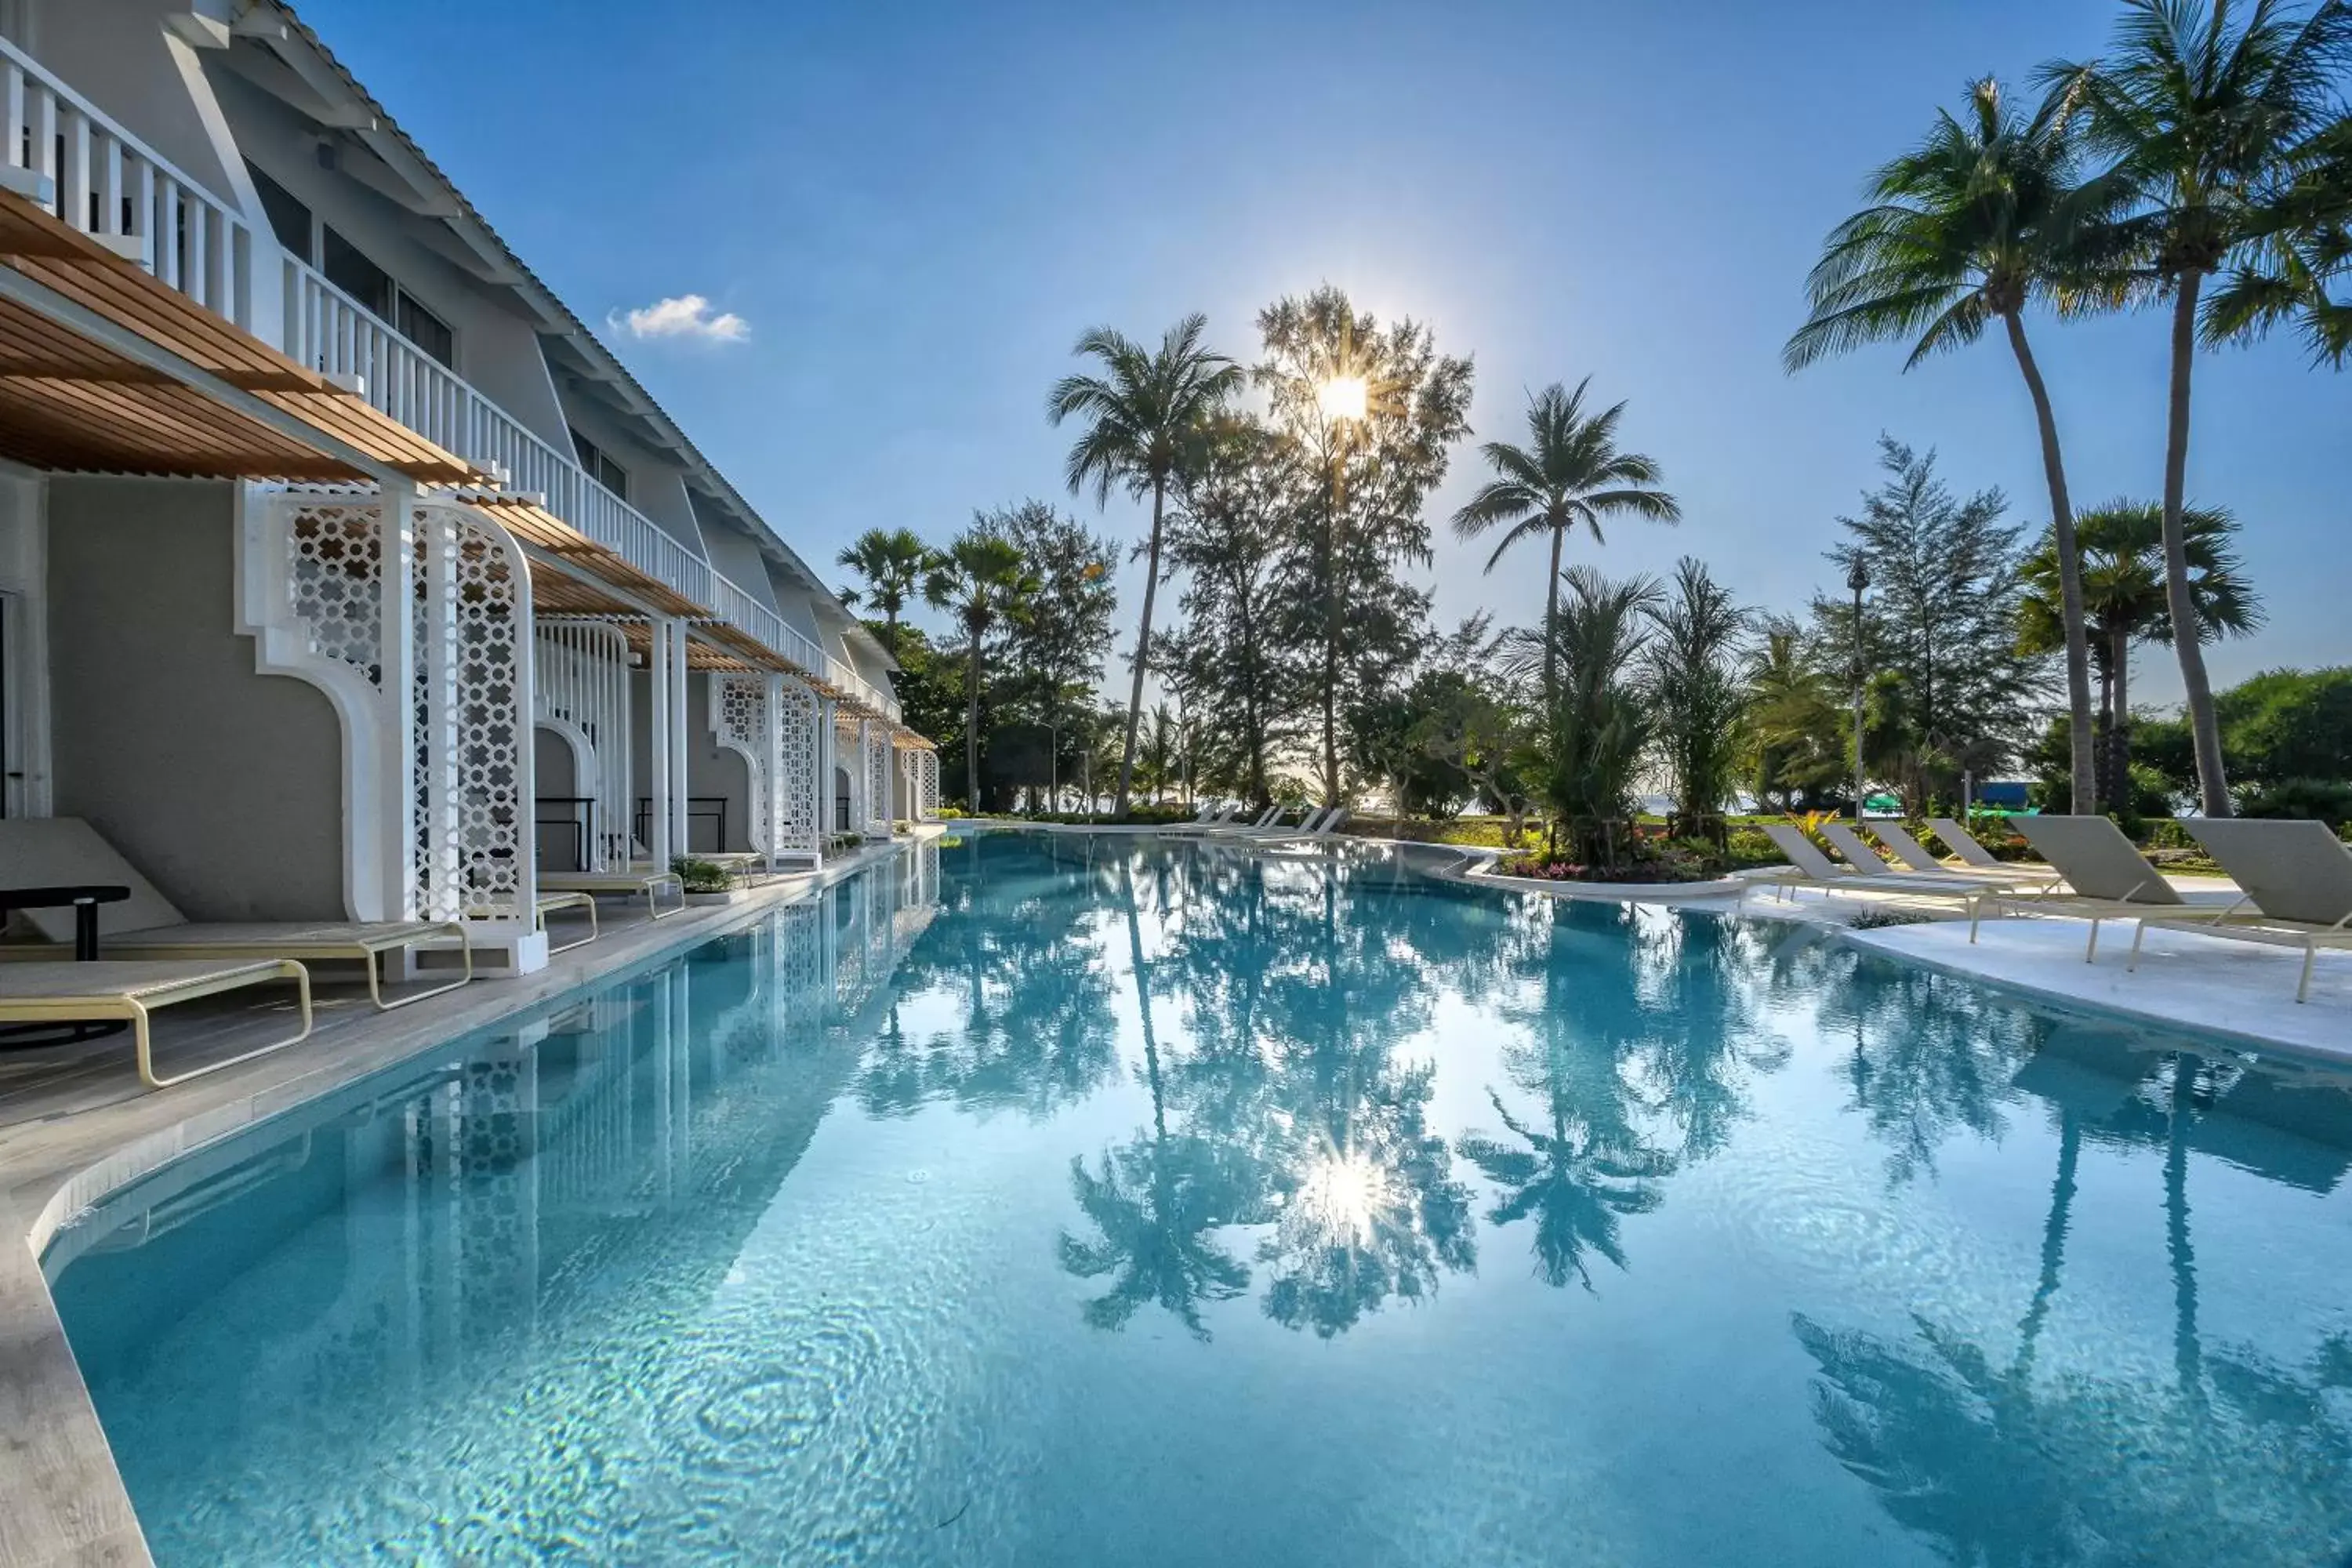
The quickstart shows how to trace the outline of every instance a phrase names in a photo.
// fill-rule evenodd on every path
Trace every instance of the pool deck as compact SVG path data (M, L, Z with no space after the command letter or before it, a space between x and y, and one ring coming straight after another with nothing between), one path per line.
M543 972L519 979L486 981L391 1014L374 1012L358 984L321 984L317 1031L303 1046L163 1092L142 1090L119 1038L0 1068L0 1226L26 1245L0 1245L0 1568L147 1564L150 1556L49 1296L37 1258L59 1225L110 1193L190 1152L427 1049L743 925L900 852L904 841L870 847L814 873L778 877L736 904L691 908L671 919L609 918L597 942L554 956ZM1741 903L1719 892L1645 897L1649 903L1818 925L1856 947L2019 991L2048 1002L2147 1022L2165 1029L2209 1031L2249 1047L2352 1063L2352 955L2322 953L2307 1004L2293 1001L2300 953L2170 931L2151 933L2137 973L2126 973L2130 922L2106 927L2096 963L2083 962L2084 923L2066 919L1987 921L1975 945L1952 904L1890 895L1804 891L1784 900L1756 889ZM1475 855L1349 836L1303 847L1225 839L1244 851L1313 860L1329 845L1380 845L1444 879L1567 899L1622 899L1587 889L1532 887L1462 874ZM226 1005L176 1026L167 1012L157 1025L158 1055L177 1049L188 1062L282 1019L284 999ZM1855 914L1870 909L1922 914L1925 922L1853 931ZM2179 878L2176 884L2208 900L2227 892L2227 883Z
M412 1057L593 984L605 983L724 933L893 857L917 840L870 845L816 871L777 876L730 904L696 905L655 922L636 904L608 900L598 941L552 956L545 969L526 977L487 979L387 1014L372 1008L359 982L318 983L315 1032L304 1044L173 1089L149 1092L137 1081L126 1037L2 1058L0 1068L0 1568L135 1567L152 1560L56 1312L38 1259L58 1226L109 1194L189 1152ZM292 1004L286 995L257 991L159 1013L154 1031L159 1064L182 1067L250 1042L256 1029L282 1030ZM938 837L945 828L925 824L917 839Z

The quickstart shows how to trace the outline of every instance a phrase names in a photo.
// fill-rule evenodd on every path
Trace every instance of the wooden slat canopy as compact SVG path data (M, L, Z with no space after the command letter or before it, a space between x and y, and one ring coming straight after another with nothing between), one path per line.
M43 469L308 481L363 480L371 476L155 368L101 345L18 300L0 299L0 456ZM0 190L0 262L63 300L137 336L204 374L251 396L373 460L426 485L481 482L475 465L410 431L350 391L265 344L16 192Z

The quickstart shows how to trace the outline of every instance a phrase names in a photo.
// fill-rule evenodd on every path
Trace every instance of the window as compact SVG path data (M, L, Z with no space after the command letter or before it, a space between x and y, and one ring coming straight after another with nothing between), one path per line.
M390 277L331 226L323 228L320 267L328 280L388 323L394 319L395 289Z
M322 226L320 268L326 278L444 365L455 369L455 343L453 329L394 282L385 272L331 226Z
M627 473L614 459L573 427L570 432L581 466L589 475L622 500L627 500Z
M455 369L454 333L447 324L420 305L404 291L399 291L395 325L400 331L430 356L446 366Z
M313 216L307 205L268 174L248 161L247 167L269 225L280 245L304 262L315 264L316 253Z

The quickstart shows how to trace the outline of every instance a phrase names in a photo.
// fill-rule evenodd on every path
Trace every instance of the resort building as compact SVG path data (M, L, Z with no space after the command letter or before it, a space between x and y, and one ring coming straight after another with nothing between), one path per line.
M540 876L664 869L680 854L730 851L775 865L817 863L838 834L873 837L934 813L936 753L901 723L888 655L787 541L723 476L291 10L273 0L0 0L0 729L7 816L84 818L193 921L474 919L488 966L530 970L545 961L534 910Z

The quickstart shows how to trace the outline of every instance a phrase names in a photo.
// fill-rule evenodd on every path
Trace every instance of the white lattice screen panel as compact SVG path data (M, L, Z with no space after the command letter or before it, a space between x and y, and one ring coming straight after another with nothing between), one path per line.
M772 764L768 723L767 677L713 673L708 678L711 728L719 744L743 757L749 775L749 842L753 850L771 853L770 816L772 808Z
M776 743L779 827L776 854L816 856L822 848L826 780L820 779L823 702L812 689L786 676L779 681Z
M502 530L459 505L431 501L415 507L405 550L387 550L383 502L350 494L288 490L259 497L247 517L247 548L261 557L247 574L242 613L269 648L264 668L350 693L355 675L368 695L337 703L344 725L367 727L346 749L375 760L384 776L348 784L346 830L355 859L375 844L407 842L407 864L380 885L389 918L453 919L469 911L529 919L535 883L531 847L528 574L520 552ZM408 611L386 623L385 606L406 598ZM406 669L406 679L387 681L387 669Z
M285 510L280 534L287 561L288 612L301 629L312 657L346 665L380 689L382 682L382 531L379 507L347 502L296 500Z
M865 755L866 802L866 831L872 836L888 837L892 829L891 766L893 753L887 728L877 722L866 721L860 726Z
M926 749L915 752L917 777L916 798L920 817L924 820L937 820L940 805L939 756L936 752Z
M426 504L416 509L416 532L425 563L422 586L433 638L430 659L420 638L419 669L432 668L435 735L449 753L433 775L445 798L418 797L420 819L430 819L436 868L446 868L445 879L419 888L421 912L432 918L453 918L471 910L518 919L532 919L535 884L528 641L530 621L527 569L513 542L502 531L458 506Z

